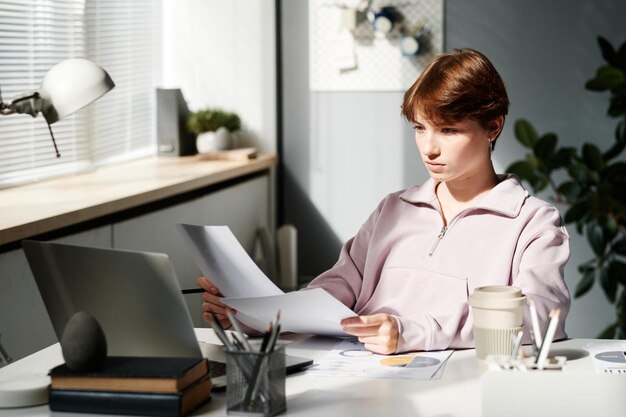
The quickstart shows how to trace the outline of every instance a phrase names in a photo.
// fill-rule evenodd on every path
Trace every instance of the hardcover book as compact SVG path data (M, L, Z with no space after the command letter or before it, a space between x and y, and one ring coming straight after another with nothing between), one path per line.
M107 357L104 364L98 369L87 371L73 371L63 364L52 369L49 373L51 380L51 388L59 390L116 391L133 392L166 393L179 393L194 382L208 374L208 363L206 359L200 358L144 357Z
M206 377L196 382L180 393L121 392L113 391L92 391L82 390L50 389L49 401L50 411L56 411L107 414L140 415L146 415L160 417L184 417L210 399L211 385L211 379Z

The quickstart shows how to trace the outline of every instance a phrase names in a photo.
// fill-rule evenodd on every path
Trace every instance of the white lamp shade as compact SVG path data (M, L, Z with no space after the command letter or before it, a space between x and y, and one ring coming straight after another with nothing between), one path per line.
M111 78L105 70L90 60L79 58L73 58L61 62L50 69L45 76L38 92L43 101L42 112L48 123L52 124L70 115L91 103L112 89L115 85Z

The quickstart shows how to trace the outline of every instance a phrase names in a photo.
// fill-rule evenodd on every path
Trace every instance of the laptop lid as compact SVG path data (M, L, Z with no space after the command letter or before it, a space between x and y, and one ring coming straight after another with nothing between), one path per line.
M107 338L108 356L118 356L202 357L194 331L192 321L182 296L180 287L170 260L166 254L78 246L55 243L24 240L22 246L59 341L68 321L76 312L83 311L92 315L100 324Z

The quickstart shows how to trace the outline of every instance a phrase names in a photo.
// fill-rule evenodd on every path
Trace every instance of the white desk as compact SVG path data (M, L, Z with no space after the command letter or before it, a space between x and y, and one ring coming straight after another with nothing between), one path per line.
M469 417L482 415L482 399L481 378L474 350L455 351L447 363L441 379L428 381L389 379L341 378L312 377L304 373L289 376L286 383L287 405L286 415L319 417L346 416L395 416L439 416L456 416ZM63 362L59 345L56 344L1 369L0 380L26 372L46 373L48 369ZM320 359L338 340L327 338L312 338L302 335L290 335L286 339L289 343L286 350L289 354ZM82 414L50 412L48 405L26 408L0 410L0 416L57 417L76 417ZM226 393L214 393L211 401L195 412L192 416L225 416ZM591 358L587 356L568 360L568 375L606 377L595 374ZM553 344L553 350L561 354L566 353L570 358L586 353L581 348L592 340L576 339ZM565 389L572 389L572 385L558 381L550 392L546 392L545 398L534 399L539 403L550 402L554 394L576 396L577 392L561 392ZM217 340L210 329L196 329L199 340L215 343ZM597 404L590 404L597 416L603 416L604 399L597 398ZM608 375L618 382L622 394L626 383L626 375ZM574 378L572 383L579 387L581 393L589 391L589 386L576 383ZM524 394L513 382L504 388ZM553 410L545 414L556 416L563 415Z

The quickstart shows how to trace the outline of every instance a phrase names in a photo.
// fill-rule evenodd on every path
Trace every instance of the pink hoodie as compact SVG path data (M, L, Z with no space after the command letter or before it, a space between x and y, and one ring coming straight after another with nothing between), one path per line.
M569 257L569 238L558 211L546 202L530 196L514 175L500 176L501 182L476 205L459 213L445 228L435 193L436 182L431 178L421 186L413 186L404 191L390 194L383 200L352 239L345 243L335 266L312 281L308 288L322 287L359 315L368 315L381 312L394 315L399 322L400 334L397 352L473 347L472 322L467 296L477 287L488 285L512 285L520 288L527 297L535 301L542 330L546 325L550 309L561 308L561 317L555 338L566 338L564 327L570 304L570 296L563 278L564 267ZM530 319L525 311L525 341L528 341Z

